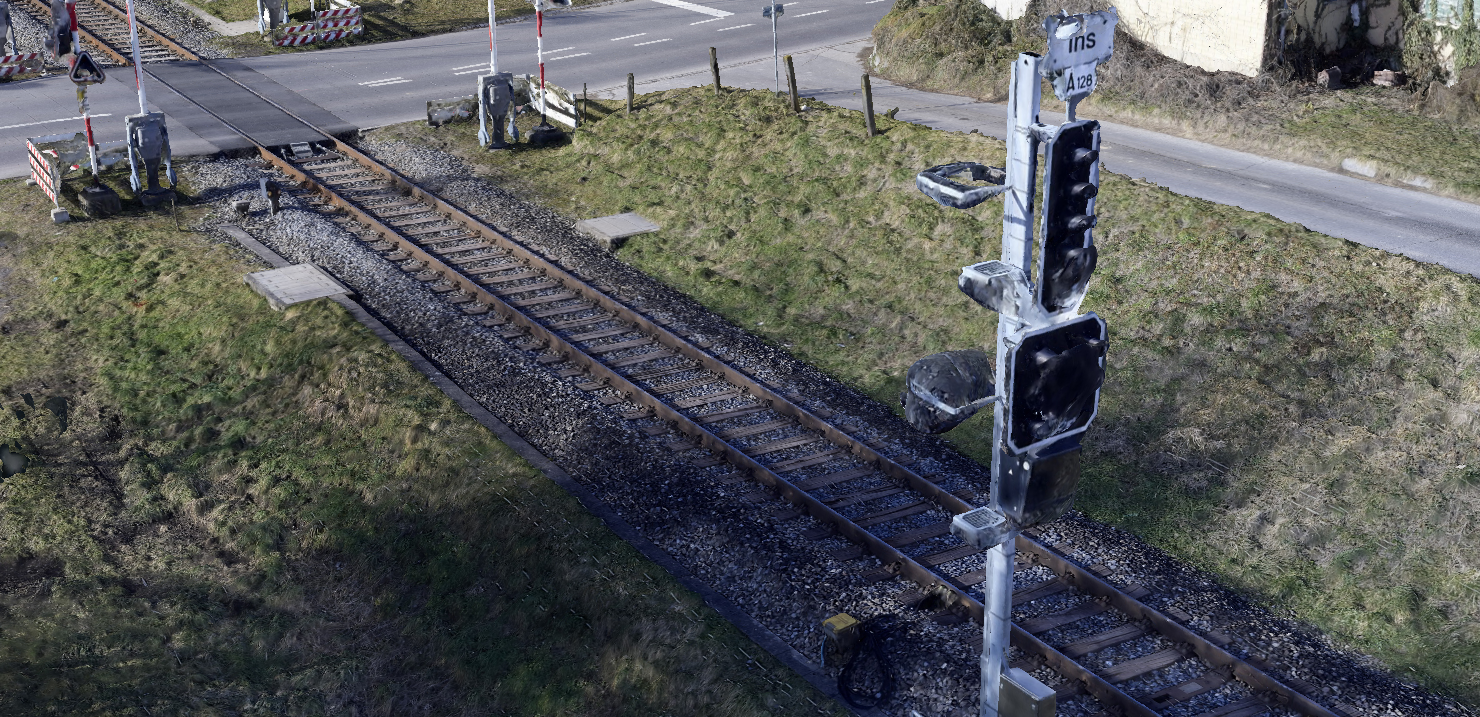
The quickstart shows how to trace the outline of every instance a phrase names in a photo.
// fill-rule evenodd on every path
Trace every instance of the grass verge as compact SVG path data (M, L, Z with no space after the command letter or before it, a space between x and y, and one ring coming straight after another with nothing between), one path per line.
M1406 187L1424 177L1435 191L1470 200L1480 200L1480 176L1471 169L1480 165L1480 124L1451 122L1425 115L1422 105L1427 84L1418 78L1407 88L1386 88L1368 84L1333 92L1293 78L1287 69L1251 78L1228 72L1211 73L1167 58L1118 29L1114 58L1099 70L1100 88L1079 107L1083 116L1106 119L1335 170L1349 157L1372 165L1380 180ZM913 87L995 101L1006 100L1012 62L1020 52L1042 52L1045 41L1040 21L1062 5L1033 2L1021 20L1007 21L975 0L899 0L874 29L875 49L868 66L883 77ZM1067 7L1070 12L1104 9L1096 0L1074 0ZM1045 84L1044 108L1063 110Z
M178 228L169 214L142 213L53 227L41 192L13 180L0 182L6 229L0 240L0 443L30 460L25 471L0 479L0 713L141 715L311 714L726 715L817 714L809 699L842 713L639 554L492 436L335 304L321 300L274 313L240 281L249 267L230 249ZM179 220L190 222L201 210L182 206Z
M1191 198L1105 172L1099 207L1101 262L1084 306L1107 318L1111 334L1109 372L1097 424L1090 433L1079 508L1209 570L1237 589L1308 621L1435 689L1480 705L1480 541L1472 527L1480 518L1480 381L1480 284L1469 277L1322 235L1270 217ZM1002 165L1003 143L977 135L942 132L881 118L882 136L864 139L861 115L808 100L813 110L796 116L766 93L692 89L644 95L630 118L613 103L593 103L592 120L565 148L482 152L468 123L431 129L417 123L376 130L380 137L429 144L463 156L479 173L577 219L636 210L664 227L623 247L621 258L887 404L896 405L905 369L918 357L948 348L993 347L994 320L954 287L959 267L998 254L1002 206L991 202L968 212L940 208L913 189L916 171L963 158ZM985 460L988 423L978 416L948 435L963 451Z

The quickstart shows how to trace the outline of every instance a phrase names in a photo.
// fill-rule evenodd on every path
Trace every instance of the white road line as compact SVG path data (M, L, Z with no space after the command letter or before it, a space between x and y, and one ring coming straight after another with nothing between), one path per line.
M874 4L879 2L883 2L886 0L867 0L864 4Z
M465 70L471 68L479 68L488 66L489 63L484 62L482 63L475 64L452 68L451 69L455 71L458 70Z
M468 70L457 72L451 73L455 76L478 73L486 71L487 67L486 65L478 69Z
M733 13L687 2L683 0L652 0L656 2L678 8L710 15L718 18L725 17L732 15Z
M7 126L0 126L0 130L4 130L32 126L44 124L74 120L81 120L80 114L79 116L20 124L16 124ZM98 118L112 116L111 113L91 115L94 118Z
M403 79L399 79L395 80L385 81L366 85L368 87L378 87L411 82L411 80Z
M378 80L362 82L358 83L360 85L370 85L385 82L395 81L398 80L402 80L403 78L399 77L387 78Z
M543 51L551 54L556 53L563 52L575 49L574 47L568 47L564 48Z
M690 23L690 26L699 24L703 24L718 21L724 18L718 17L707 20Z
M635 38L638 37L644 36L648 33L639 33L631 35L615 38L611 38L611 41L615 41Z
M723 28L718 29L717 31L725 31L735 29L737 29L754 26L754 22L750 24L747 24L738 26L734 26Z
M667 41L671 41L673 38L665 38L662 39L640 43L635 43L634 46L641 46L655 44Z
M795 15L794 18L798 18L827 12L830 10L822 10L805 13L799 15Z
M579 53L557 57L549 58L549 61L552 61L584 56L590 55L592 53L586 52L582 53Z

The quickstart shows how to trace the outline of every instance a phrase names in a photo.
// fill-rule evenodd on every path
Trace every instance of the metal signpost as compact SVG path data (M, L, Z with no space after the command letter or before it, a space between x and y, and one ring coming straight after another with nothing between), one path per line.
M780 3L774 3L771 5L763 8L763 18L770 18L773 32L773 65L775 69L775 93L780 94L779 75L779 42L777 32L777 18L784 14L784 6Z
M548 6L570 7L571 0L531 0L536 8L537 48L537 59L539 71L539 103L541 115L541 123L530 132L529 142L536 145L544 145L557 143L565 140L565 133L549 124L547 117L547 109L545 75L545 69L543 61L543 11Z
M994 406L991 504L954 517L952 532L985 552L981 717L1046 717L1054 712L1054 692L1022 670L1008 668L1015 539L1019 530L1058 518L1071 506L1079 476L1080 438L1096 414L1099 389L1103 381L1107 331L1099 316L1077 313L1097 257L1091 234L1098 183L1099 123L1074 120L1074 109L1095 87L1095 68L1110 57L1116 16L1114 8L1098 13L1052 16L1044 23L1050 39L1046 57L1023 53L1013 64L1009 103L1007 168L1001 169L965 162L931 168L917 175L917 188L944 206L966 209L998 195L1005 200L1001 259L964 267L958 283L964 293L999 315L993 382L986 381L983 351L957 351L926 357L910 368L903 397L907 419L919 429L935 433L950 430L987 404ZM1049 78L1070 109L1067 123L1055 127L1038 122L1040 77ZM1035 274L1033 223L1038 144L1045 144L1043 231ZM983 185L969 185L951 178L966 173Z

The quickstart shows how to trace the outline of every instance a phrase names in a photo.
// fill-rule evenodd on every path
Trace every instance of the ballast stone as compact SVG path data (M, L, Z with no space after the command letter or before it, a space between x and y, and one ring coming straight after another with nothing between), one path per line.
M326 272L312 264L299 264L248 274L243 279L255 291L265 297L274 310L281 311L291 305L319 298L340 295L349 296L353 293Z

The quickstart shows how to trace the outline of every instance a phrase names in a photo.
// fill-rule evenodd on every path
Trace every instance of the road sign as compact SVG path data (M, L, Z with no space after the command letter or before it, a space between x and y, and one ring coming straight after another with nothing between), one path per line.
M1049 47L1041 67L1044 76L1051 79L1057 97L1066 101L1071 97L1084 97L1096 88L1096 66L1109 60L1113 52L1113 39L1118 16L1113 7L1104 11L1072 15L1054 15L1043 20Z
M91 58L90 53L84 50L77 53L75 61L69 73L69 78L78 85L97 84L103 83L106 78L102 68Z
M784 8L782 3L777 3L763 8L762 18L771 18L773 14L778 17L784 15Z

